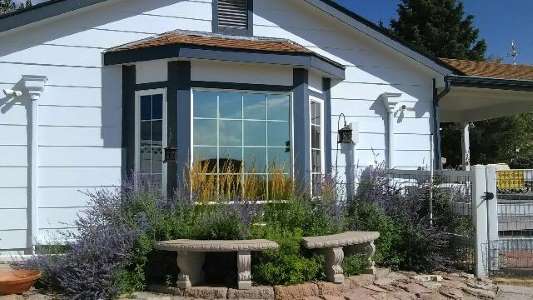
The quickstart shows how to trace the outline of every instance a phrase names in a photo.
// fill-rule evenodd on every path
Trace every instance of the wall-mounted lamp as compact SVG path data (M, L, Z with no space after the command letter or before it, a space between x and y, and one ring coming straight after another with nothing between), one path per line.
M341 114L339 117L339 124L340 122L340 118L343 117L344 119L344 127L340 129L340 125L338 125L338 144L354 144L353 139L353 130L351 124L347 124L345 115Z
M3 93L8 97L19 97L23 95L23 93L21 91L9 89L3 89Z

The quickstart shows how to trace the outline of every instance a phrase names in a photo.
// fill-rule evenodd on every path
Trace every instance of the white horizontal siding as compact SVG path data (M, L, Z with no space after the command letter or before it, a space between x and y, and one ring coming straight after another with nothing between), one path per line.
M0 230L0 250L21 249L26 248L27 234L27 230Z
M27 183L27 167L0 167L0 188L13 188L26 187Z
M122 150L119 148L84 147L83 147L40 147L39 151L40 167L73 167L77 166L88 167L121 167L121 156Z
M19 167L27 166L28 157L27 148L26 146L0 146L0 166L5 167L10 167L14 166Z
M39 179L40 177L39 186L42 187L93 187L104 186L121 185L121 167L107 167L109 168L99 167L92 168L84 167L41 167L39 170Z
M47 208L39 207L39 228L44 229L52 229L59 228L57 229L66 228L70 228L75 227L75 221L80 213L82 213L83 209L77 208L72 208L68 207L64 208L54 207L56 208Z
M5 188L0 188L0 209L6 208L11 209L18 208L23 209L27 207L27 193L26 187L11 188L7 188L3 187Z
M116 148L120 147L121 135L121 127L111 128L107 128L103 127L99 128L83 127L50 127L42 126L39 128L40 134L39 140L40 146L53 146L76 147L84 146L85 147L104 147L106 143L103 137L106 136L107 142L111 146Z
M27 130L26 126L12 125L6 125L0 124L0 146L6 146L4 145L15 146L23 146L27 145Z
M3 222L0 222L0 230L27 230L27 214L26 209L0 209L0 219Z
M397 119L394 120L394 134L406 134L419 135L430 134L431 122L430 118L403 118L399 124ZM380 117L355 117L347 116L346 119L347 123L357 124L360 133L378 133L383 134L386 132L385 127L385 120ZM338 116L332 116L332 128L334 131L332 135L336 136ZM341 118L341 122L340 125L343 126L344 118Z
M93 193L99 190L109 190L111 191L115 189L114 187L110 187L106 188L102 187L41 187L39 190L39 207L47 208L62 207L80 208L87 207L89 202L88 193Z
M0 124L9 125L27 125L27 110L26 105L17 104L11 105L6 105L0 109Z

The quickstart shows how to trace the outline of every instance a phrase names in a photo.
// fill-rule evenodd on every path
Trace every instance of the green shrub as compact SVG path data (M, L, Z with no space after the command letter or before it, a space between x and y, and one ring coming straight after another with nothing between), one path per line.
M343 267L344 273L347 276L351 276L358 275L364 273L369 266L368 257L364 254L353 254L355 255L345 256L342 267Z
M380 233L380 237L376 242L376 253L374 258L377 264L388 266L398 270L403 261L403 254L399 252L398 244L402 241L402 229L393 219L385 214L383 210L378 207L374 204L363 201L358 201L351 206L348 221L349 227L356 230L365 231L376 231Z
M305 255L301 248L301 242L303 235L303 231L298 228L291 229L268 225L263 227L256 227L252 232L253 238L261 238L276 241L280 246L278 250L273 250L264 252L253 257L252 272L254 280L259 283L280 285L291 284L295 284L320 278L322 271L322 261L319 256Z

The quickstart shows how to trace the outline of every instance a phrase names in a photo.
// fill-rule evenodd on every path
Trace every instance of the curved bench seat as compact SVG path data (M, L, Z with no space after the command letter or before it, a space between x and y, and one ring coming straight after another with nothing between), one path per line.
M277 242L266 240L192 240L180 239L182 240L165 241L156 243L155 248L159 250L168 251L204 252L225 252L254 251L261 251L275 249L279 248Z
M303 243L305 248L311 249L330 248L341 247L360 244L369 243L374 241L378 239L380 235L379 232L358 232L352 231L338 234L323 236L311 237L307 237L303 238Z
M338 234L324 236L308 237L303 238L303 246L308 249L320 249L324 251L326 256L325 267L327 276L329 281L340 284L344 282L344 272L342 268L342 264L344 259L344 251L343 247L353 247L357 245L367 245L368 251L369 272L375 275L375 265L373 259L376 249L374 243L380 236L379 232L361 232L351 231Z
M205 276L203 269L205 261L205 253L220 252L237 252L237 264L238 278L237 285L239 289L249 289L252 287L251 264L251 252L270 250L276 249L280 246L274 241L265 240L197 240L179 239L181 240L165 241L159 242L154 245L157 250L177 252L177 263L179 270L178 280L177 284L179 288L188 288L203 281Z

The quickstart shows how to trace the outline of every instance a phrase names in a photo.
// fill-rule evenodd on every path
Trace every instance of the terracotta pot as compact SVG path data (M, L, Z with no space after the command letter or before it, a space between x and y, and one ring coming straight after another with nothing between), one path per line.
M41 271L23 270L10 270L8 271L0 271L0 295L22 294L30 289L37 280L41 277Z

